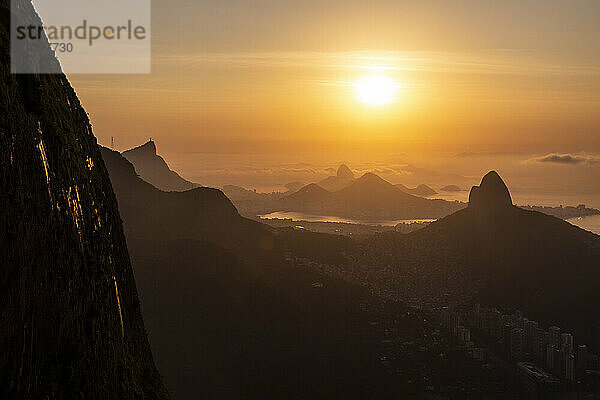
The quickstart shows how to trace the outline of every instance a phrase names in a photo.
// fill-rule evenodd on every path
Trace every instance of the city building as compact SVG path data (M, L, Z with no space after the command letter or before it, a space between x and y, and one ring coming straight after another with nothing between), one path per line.
M527 320L524 325L525 333L525 351L535 353L534 345L534 341L535 341L538 328L538 322L530 320Z
M555 347L549 344L548 344L546 348L546 367L551 370L554 368L554 357L555 351L554 353Z
M574 374L575 360L574 356L571 354L565 357L565 364L564 375L565 379L570 380L570 381L574 380Z
M466 343L470 341L470 330L467 328L463 326L458 326L457 328L457 332L456 336L459 341L463 343Z
M572 354L573 352L573 336L569 333L562 333L561 336L561 351L565 354Z
M580 374L584 372L587 368L588 350L586 345L579 345L577 349L576 367L576 371Z
M538 361L543 363L546 357L546 348L548 344L548 339L549 333L541 329L537 328L534 332L533 336L532 345L532 351L535 357Z
M548 329L549 334L549 345L552 346L559 348L560 346L560 336L561 332L559 327L555 326L553 326Z
M512 359L518 360L522 359L524 354L523 349L524 330L520 328L514 328L511 333L510 340L511 345L510 346L510 354Z

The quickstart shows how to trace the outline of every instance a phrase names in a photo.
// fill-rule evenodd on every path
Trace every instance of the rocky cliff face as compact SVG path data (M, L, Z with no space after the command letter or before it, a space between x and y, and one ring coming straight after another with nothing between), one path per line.
M9 0L0 0L0 250L0 399L63 399L76 398L99 399L164 399L168 396L153 362L141 315L136 287L114 194L87 117L65 75L11 75L9 68ZM30 3L26 1L18 12L24 21L39 20ZM34 63L39 55L32 53L30 62Z

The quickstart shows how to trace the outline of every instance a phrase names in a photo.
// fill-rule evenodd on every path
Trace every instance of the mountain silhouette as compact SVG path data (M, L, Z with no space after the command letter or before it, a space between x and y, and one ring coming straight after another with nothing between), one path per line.
M285 188L291 193L295 192L302 188L305 184L299 181L294 181L284 184Z
M347 165L343 164L338 167L336 175L328 177L318 182L318 185L325 189L329 191L336 191L341 189L347 186L354 181L355 177L353 173Z
M283 198L282 201L287 204L292 204L292 208L298 206L302 209L315 209L322 208L324 204L332 198L333 194L314 182L303 187L296 192Z
M384 206L378 201L385 201L391 197L398 199L402 199L407 202L420 202L423 200L414 196L406 194L393 185L377 175L373 173L366 173L350 185L338 192L338 196L344 196L349 198L349 201L358 201L362 203L367 202L377 204L374 206Z
M402 184L396 184L395 186L397 187L404 192L407 193L417 196L422 197L428 197L437 194L435 190L428 186L424 184L421 184L414 188L409 188L406 186Z
M162 235L172 240L186 239L201 240L216 244L232 251L255 252L270 251L268 243L272 243L272 230L266 226L254 221L241 217L229 199L218 189L202 187L182 192L165 192L155 187L138 176L134 167L122 154L101 146L102 156L106 164L117 198L127 238L152 239Z
M200 186L200 185L187 181L174 171L171 170L163 158L157 154L156 145L154 141L150 140L147 143L129 150L123 152L122 155L134 165L137 172L141 178L158 188L165 191L185 191Z
M446 192L457 192L461 191L461 188L456 185L447 185L443 187L439 190Z
M394 253L393 258L399 269L426 258L428 263L421 263L420 276L436 282L448 282L448 276L454 276L461 288L475 291L475 300L493 307L500 307L510 310L521 309L530 317L548 326L555 325L574 333L582 340L589 340L591 328L600 325L600 316L596 307L600 299L600 270L597 263L600 258L600 240L598 236L574 226L560 219L537 212L524 210L513 205L508 189L498 174L493 171L484 176L480 185L471 190L469 206L418 231L406 235L382 234L369 244L374 248L388 247ZM450 290L445 286L439 291Z
M342 179L346 179L351 180L349 179L354 179L354 174L350 169L349 167L344 164L343 164L339 166L336 174L338 178Z
M473 186L470 192L469 199L469 207L478 208L485 210L494 210L498 208L505 208L513 206L511 196L507 187L496 171L491 171L483 177L480 186Z
M308 185L293 194L282 198L281 205L286 211L294 211L368 219L386 218L393 219L438 218L449 214L465 206L461 203L438 200L425 199L407 193L373 173L366 173L342 189L334 192L327 191L319 185L313 184Z
M0 0L0 226L2 253L0 273L0 399L167 399L168 395L154 364L143 323L135 282L115 197L86 113L64 74L10 74L9 30L10 12L26 25L41 26L41 22L30 2L20 2L20 8L10 9L8 0ZM61 70L46 41L43 54L33 51L21 62L37 66L40 57L53 58L57 71Z
M367 173L357 179L347 165L340 165L336 176L329 177L317 183L312 183L298 188L298 183L290 190L284 193L259 193L235 186L227 185L223 190L242 214L252 218L277 211L285 211L336 216L360 220L397 219L440 218L464 207L466 204L456 201L452 202L439 199L429 199L423 198L437 193L425 184L410 190L402 185L393 185L375 174Z
M283 392L294 398L329 399L341 394L343 398L366 398L373 393L379 398L388 398L392 379L381 367L371 351L357 350L352 331L345 328L348 321L364 316L350 313L350 309L358 310L363 295L345 283L327 281L327 287L317 291L310 285L325 278L318 273L287 267L282 249L293 246L308 247L314 252L325 251L329 241L347 239L335 236L317 237L306 231L299 239L295 232L279 232L259 223L242 217L220 190L202 187L183 192L164 192L141 180L131 163L116 151L100 148L114 186L140 290L140 294L157 363L165 375L165 380L174 399L202 398L276 398Z

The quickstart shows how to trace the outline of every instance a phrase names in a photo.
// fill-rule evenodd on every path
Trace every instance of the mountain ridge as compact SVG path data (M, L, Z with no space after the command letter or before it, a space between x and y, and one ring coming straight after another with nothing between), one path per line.
M184 191L198 187L201 185L185 180L176 172L170 169L164 158L157 154L157 149L154 141L151 139L146 143L123 152L121 154L132 163L142 179L165 191Z
M137 176L135 168L122 154L101 146L100 149L108 170L119 204L127 237L152 239L156 234L156 229L160 229L165 234L169 234L170 239L187 239L204 240L221 246L231 251L250 251L245 244L252 242L252 250L262 253L261 243L271 241L272 231L264 225L241 216L233 204L219 189L200 187L181 192L164 192ZM246 235L252 239L247 242Z
M408 219L421 218L440 218L465 206L464 204L437 199L427 199L407 193L374 173L368 172L341 189L333 192L329 191L314 183L305 186L298 191L281 199L280 206L285 211L291 211L351 217L359 219L364 218Z
M597 267L597 261L600 257L600 237L557 218L534 211L524 210L512 205L508 189L498 174L493 172L484 177L481 184L473 188L469 207L442 218L420 230L404 235L389 233L379 234L369 243L372 248L387 248L393 253L392 260L400 269L425 257L429 260L419 273L434 282L447 282L447 275L462 277L452 285L459 285L451 289L444 287L437 290L471 290L475 292L474 299L488 306L522 310L546 325L559 324L590 343L590 327L600 325L600 317L592 305L600 301L597 287L600 283L600 271Z
M390 383L392 379L371 352L363 352L345 328L349 317L362 319L364 314L349 311L349 303L358 312L357 291L345 282L329 280L318 273L288 266L284 253L293 244L310 247L312 251L327 247L326 240L347 241L339 237L321 239L310 232L278 231L242 217L219 189L198 188L183 192L166 192L159 190L136 175L134 166L119 153L106 148L100 148L118 199L144 306L144 313L152 333L150 337L158 364L165 372L165 378L174 398L276 398L292 392L294 398L330 399L341 394L345 398L368 398L362 392L381 398L391 398ZM325 282L325 287L317 290L311 285L316 281ZM303 241L296 236L302 233Z

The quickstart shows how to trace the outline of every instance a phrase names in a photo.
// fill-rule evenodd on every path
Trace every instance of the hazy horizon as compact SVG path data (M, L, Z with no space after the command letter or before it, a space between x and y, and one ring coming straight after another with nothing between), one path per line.
M600 101L600 33L596 27L600 4L594 1L580 0L566 3L558 1L462 1L450 3L432 0L415 3L385 1L376 3L323 1L212 1L188 4L180 0L173 2L153 2L152 73L148 75L75 75L69 76L90 116L98 139L107 144L113 135L123 147L131 147L150 136L161 140L164 151L248 151L254 149L309 151L343 151L349 159L367 148L373 152L388 151L391 146L406 151L502 152L559 153L581 152L600 153L600 115L596 112ZM395 101L380 107L366 106L356 99L353 84L372 73L383 73L400 86Z
M466 202L471 186L479 184L482 176L490 170L497 170L507 182L516 205L542 205L549 206L585 204L590 207L600 208L600 185L596 178L600 168L596 156L587 154L554 154L500 153L496 154L482 153L462 153L422 152L416 155L398 154L376 157L367 154L353 159L333 158L326 154L310 154L294 157L284 154L271 154L263 152L234 153L204 152L164 152L160 140L154 138L157 148L157 153L165 159L169 167L186 179L202 185L221 188L226 185L234 185L263 192L286 191L285 184L296 181L306 184L313 183L335 174L340 164L347 164L358 177L367 172L374 172L395 185L399 183L412 187L425 183L440 193L433 197ZM447 185L458 185L462 190L456 193L441 192L440 188ZM130 149L115 146L115 150L124 151Z
M174 3L153 2L152 73L148 75L73 75L69 77L89 115L100 144L109 145L114 136L117 149L124 150L154 138L171 166L188 178L210 186L233 184L267 190L291 181L326 175L326 170L344 161L357 170L390 170L385 179L412 185L423 183L438 184L440 171L465 176L464 184L475 184L488 169L499 169L512 184L518 202L538 198L524 192L539 191L539 202L556 204L580 201L600 207L600 184L594 179L600 161L600 67L600 32L597 28L598 2L473 1L376 2L296 1L210 1L191 4L178 0ZM377 106L365 104L356 93L361 80L373 75L384 76L395 89L393 100ZM305 163L315 172L288 172L286 166Z

